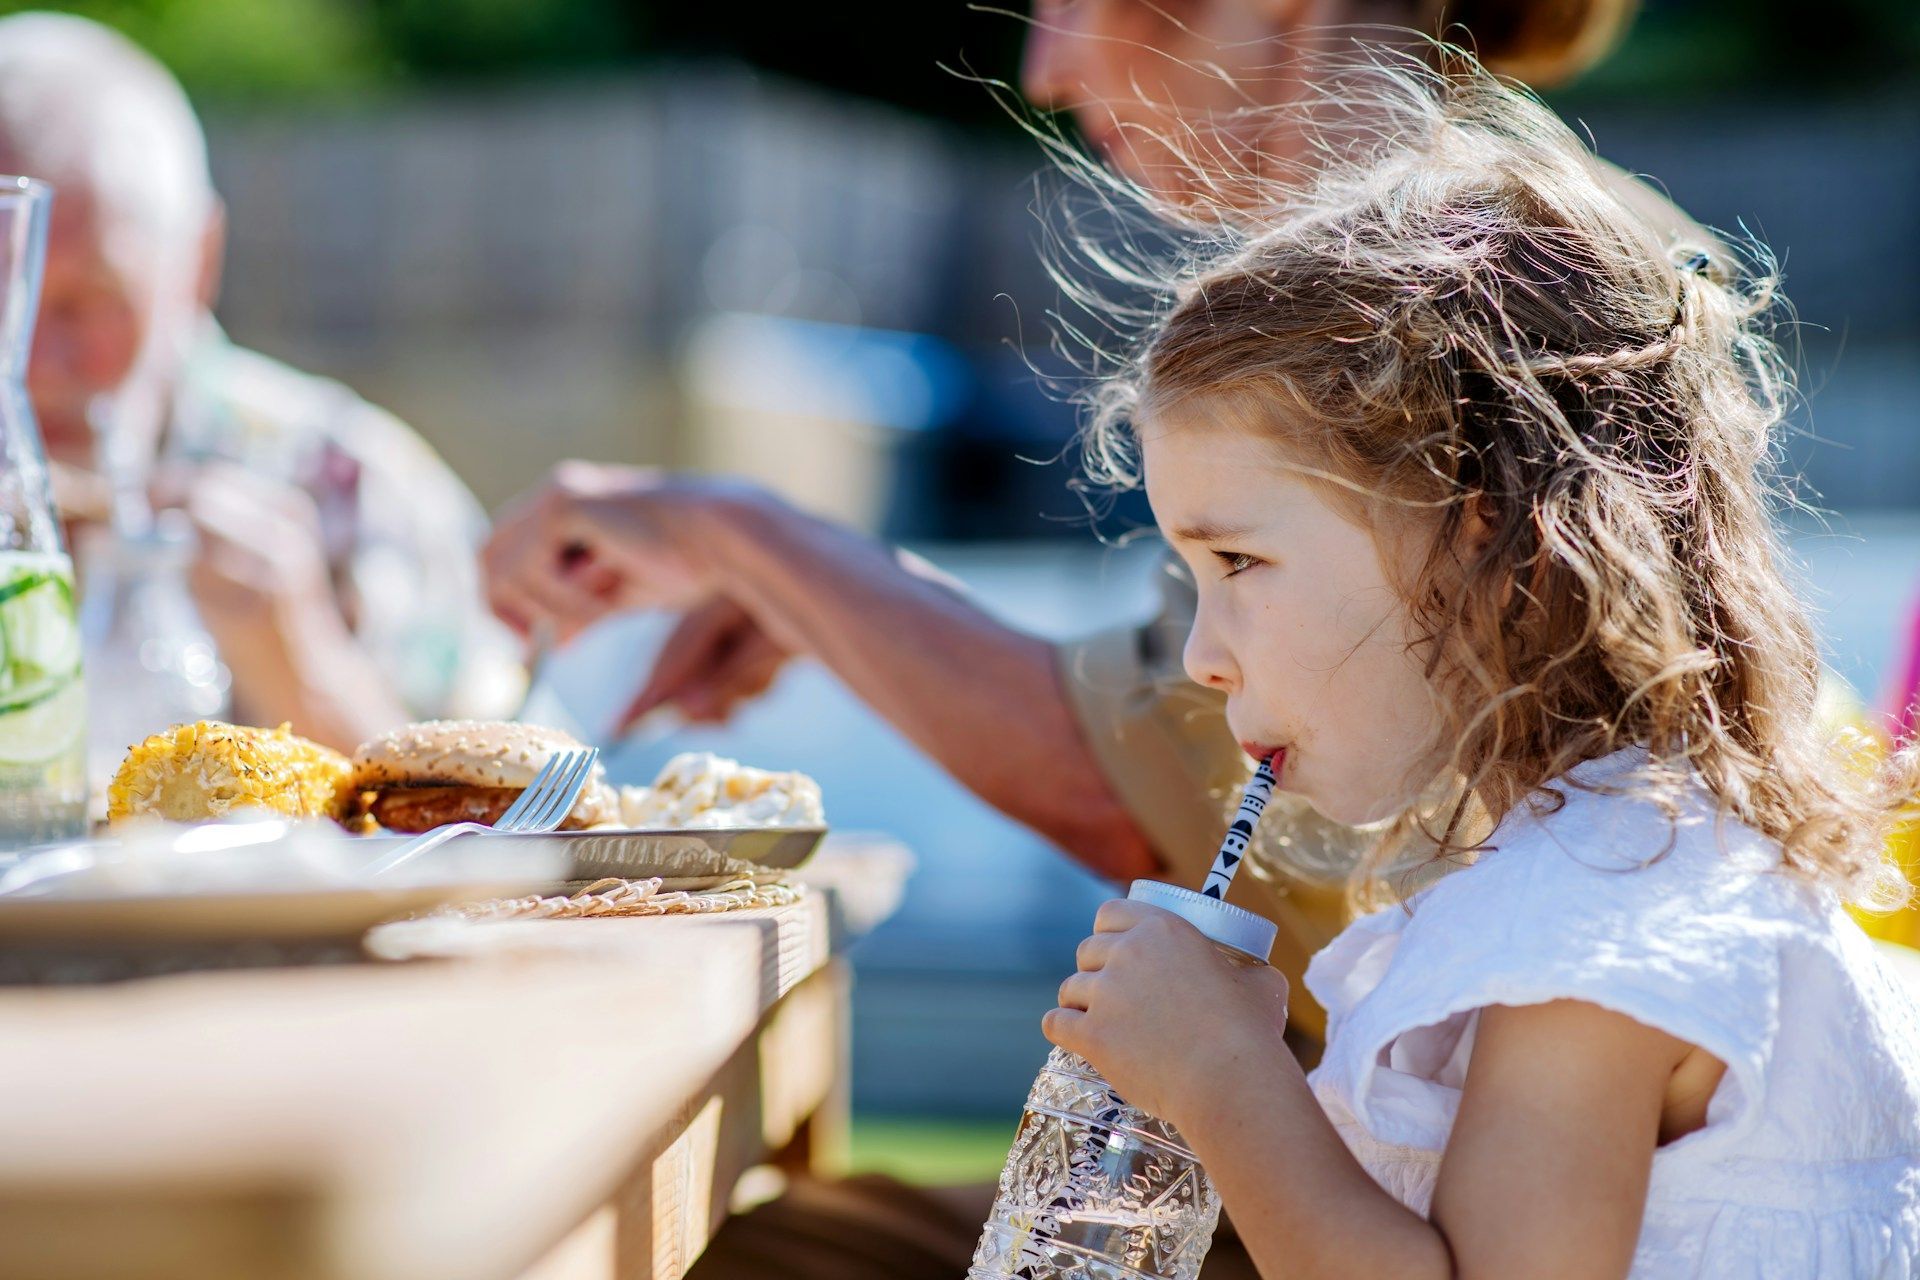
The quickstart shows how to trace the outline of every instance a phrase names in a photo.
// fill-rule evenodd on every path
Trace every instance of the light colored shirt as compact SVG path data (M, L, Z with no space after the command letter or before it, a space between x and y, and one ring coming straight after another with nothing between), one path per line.
M488 612L480 586L477 553L488 531L484 509L449 467L410 427L338 382L302 372L234 344L211 323L185 367L164 446L165 458L188 462L225 461L306 492L317 507L327 567L353 633L415 718L478 718L510 714L525 686L512 636Z
M1810 1280L1820 1277L1913 1277L1920 1266L1920 1006L1830 891L1784 871L1777 844L1718 812L1704 787L1687 796L1677 825L1650 799L1561 786L1565 806L1545 814L1524 803L1500 825L1479 859L1397 906L1359 919L1312 962L1307 981L1331 1014L1326 1055L1309 1080L1326 1111L1371 1176L1415 1212L1427 1212L1469 1069L1480 1009L1574 999L1616 1011L1715 1055L1728 1069L1709 1104L1705 1127L1656 1150L1633 1280L1677 1280L1702 1276ZM1568 777L1588 785L1627 787L1647 755L1637 747L1578 767Z

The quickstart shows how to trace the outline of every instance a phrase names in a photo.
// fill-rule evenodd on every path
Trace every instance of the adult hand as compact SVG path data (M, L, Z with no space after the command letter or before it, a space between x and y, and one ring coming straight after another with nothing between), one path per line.
M335 598L324 557L317 509L306 493L221 462L198 469L185 481L184 506L198 537L189 579L197 604L224 657L238 674L256 652L287 650L289 640L316 629L345 629L345 623Z
M302 734L343 750L408 717L389 679L360 644L333 585L326 561L317 510L306 493L224 463L196 470L184 479L184 506L198 537L188 581L198 608L232 676L236 704L248 716L266 724L291 721Z
M60 519L67 524L105 524L111 517L113 505L112 487L98 472L68 464L56 458L49 458L47 462L53 501Z
M727 720L740 704L761 695L771 684L792 654L762 628L749 612L725 596L717 596L687 613L663 646L648 681L624 713L620 726L623 731L659 707L672 706L690 723L718 723Z
M1052 1042L1086 1059L1132 1104L1183 1129L1211 1096L1253 1078L1276 1061L1291 1060L1283 1039L1289 985L1273 967L1235 964L1192 925L1170 913L1143 903L1115 899L1102 905L1095 919L1095 933L1079 945L1078 971L1061 985L1058 1007L1045 1015L1043 1031Z
M545 628L561 644L607 614L636 608L688 608L707 599L712 593L708 572L680 535L680 517L699 504L698 482L680 480L646 469L572 461L559 464L540 485L504 510L481 556L490 604L503 621L525 636Z

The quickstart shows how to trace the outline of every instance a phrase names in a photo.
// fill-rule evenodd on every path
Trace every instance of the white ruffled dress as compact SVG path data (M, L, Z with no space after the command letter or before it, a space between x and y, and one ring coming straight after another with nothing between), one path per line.
M1718 819L1702 794L1676 829L1653 803L1564 786L1565 806L1544 816L1525 806L1501 826L1488 853L1399 906L1357 920L1313 960L1305 981L1330 1014L1328 1050L1310 1083L1351 1149L1382 1187L1419 1213L1427 1211L1469 1061L1480 1008L1574 998L1615 1010L1705 1049L1728 1064L1703 1128L1657 1151L1632 1280L1920 1277L1920 1006L1831 895L1777 871L1778 847L1739 823ZM1587 783L1619 780L1646 757L1632 750L1581 766L1568 776Z

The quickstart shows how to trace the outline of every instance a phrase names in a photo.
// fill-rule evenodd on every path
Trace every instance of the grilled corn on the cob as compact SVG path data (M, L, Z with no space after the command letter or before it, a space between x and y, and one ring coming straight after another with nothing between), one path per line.
M131 747L108 789L108 816L113 822L136 816L183 822L207 821L250 810L296 817L337 817L341 811L351 764L343 755L293 734L285 723L273 730L208 721L178 725Z

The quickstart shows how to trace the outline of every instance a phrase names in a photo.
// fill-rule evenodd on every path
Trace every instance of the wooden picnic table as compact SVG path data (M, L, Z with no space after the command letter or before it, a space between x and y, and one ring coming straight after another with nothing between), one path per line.
M466 927L443 959L194 973L108 985L0 989L0 1277L349 1280L674 1279L683 1275L725 1215L737 1175L757 1162L829 1162L844 1130L849 987L834 889L817 889L793 905L695 916L506 921Z

